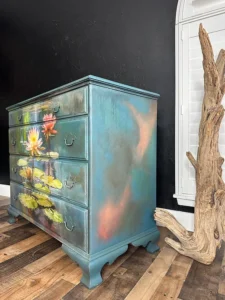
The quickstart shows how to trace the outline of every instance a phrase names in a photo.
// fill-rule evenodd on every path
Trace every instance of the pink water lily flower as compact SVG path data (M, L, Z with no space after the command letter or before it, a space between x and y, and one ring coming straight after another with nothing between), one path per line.
M45 122L42 126L43 130L42 131L44 134L47 140L48 140L49 136L52 136L56 134L57 132L54 128L54 127L56 123L56 117L51 113L52 114L48 114L44 115L43 120Z

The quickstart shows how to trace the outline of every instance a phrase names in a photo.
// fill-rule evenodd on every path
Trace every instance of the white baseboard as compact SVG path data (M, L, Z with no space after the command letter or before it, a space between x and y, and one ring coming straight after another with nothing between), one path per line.
M180 211L170 210L167 209L167 211L171 213L177 220L179 222L189 231L193 232L194 230L194 215L193 213L189 213ZM158 225L160 225L159 223Z
M0 184L0 196L10 197L10 185L8 185Z

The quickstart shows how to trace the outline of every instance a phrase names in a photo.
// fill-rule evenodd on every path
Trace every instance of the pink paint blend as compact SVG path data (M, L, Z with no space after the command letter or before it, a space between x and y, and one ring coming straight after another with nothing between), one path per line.
M131 193L130 184L128 183L125 188L123 193L118 203L114 203L116 202L111 199L107 199L106 203L103 207L99 213L99 220L98 231L99 237L103 240L107 240L111 238L117 231L120 227L124 213L126 209L126 206L130 199Z

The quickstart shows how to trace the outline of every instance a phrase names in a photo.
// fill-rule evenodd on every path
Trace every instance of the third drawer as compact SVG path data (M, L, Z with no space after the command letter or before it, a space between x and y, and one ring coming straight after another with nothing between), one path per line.
M22 184L27 187L32 187L47 194L50 194L62 197L67 199L71 202L79 203L87 207L88 205L88 162L65 160L60 159L56 160L49 158L38 158L14 155L10 155L10 179Z

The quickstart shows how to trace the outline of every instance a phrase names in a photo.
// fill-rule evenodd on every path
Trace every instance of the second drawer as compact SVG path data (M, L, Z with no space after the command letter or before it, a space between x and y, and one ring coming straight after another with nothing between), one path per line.
M10 154L19 154L40 157L38 156L49 157L53 157L51 156L69 158L88 159L88 118L85 116L45 122L38 124L24 126L11 128L9 130L9 150Z
M77 202L82 204L87 207L88 205L88 162L83 162L62 160L60 159L56 160L48 158L39 158L11 155L10 158L10 176L11 180L21 183L25 186L34 188L47 194L55 195L66 198L71 202Z

